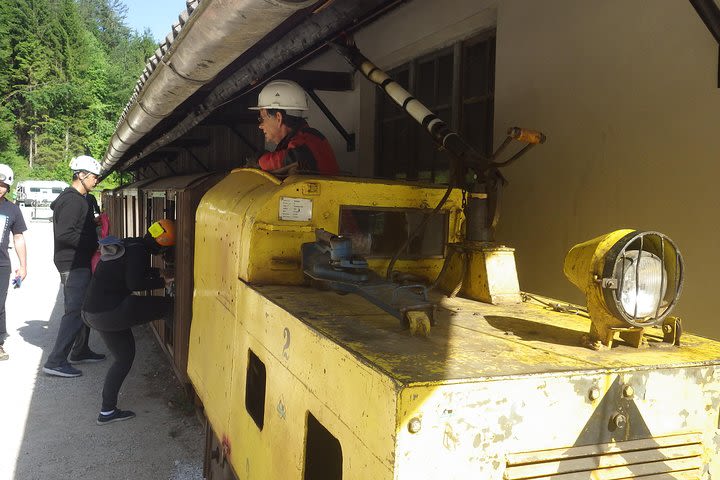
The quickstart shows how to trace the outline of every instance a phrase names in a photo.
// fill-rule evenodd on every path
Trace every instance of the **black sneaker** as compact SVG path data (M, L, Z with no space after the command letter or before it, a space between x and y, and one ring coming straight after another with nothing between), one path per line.
M88 351L83 353L76 357L70 356L68 359L69 363L73 364L88 363L94 363L102 361L106 358L106 355L97 353L90 351Z
M111 415L107 415L99 414L96 422L98 426L99 425L104 425L116 422L132 419L136 416L134 412L130 411L124 411L116 408Z
M82 375L82 371L76 369L70 365L68 364L55 367L48 367L46 366L42 369L45 374L53 376L64 377L69 378L74 377L78 377Z

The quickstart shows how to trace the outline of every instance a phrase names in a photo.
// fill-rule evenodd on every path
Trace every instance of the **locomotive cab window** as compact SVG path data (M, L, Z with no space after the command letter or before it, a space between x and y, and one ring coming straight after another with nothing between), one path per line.
M341 207L339 234L352 239L353 253L370 258L392 257L421 223L430 211L414 209L370 209L362 207ZM444 253L444 246L447 240L448 222L448 215L444 213L439 213L431 216L421 231L416 235L402 254L400 258L415 258L442 257Z

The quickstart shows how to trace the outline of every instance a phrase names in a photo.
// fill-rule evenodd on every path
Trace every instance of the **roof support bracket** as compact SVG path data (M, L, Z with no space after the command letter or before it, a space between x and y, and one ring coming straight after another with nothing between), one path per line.
M183 149L202 167L205 172L210 172L210 169L187 147Z
M341 136L345 139L347 152L354 152L356 147L355 140L355 133L348 133L324 103L315 92L315 91L311 89L305 90L336 129Z
M177 175L177 173L168 160L166 156L164 159L163 157L163 162L168 169L171 173L173 175Z

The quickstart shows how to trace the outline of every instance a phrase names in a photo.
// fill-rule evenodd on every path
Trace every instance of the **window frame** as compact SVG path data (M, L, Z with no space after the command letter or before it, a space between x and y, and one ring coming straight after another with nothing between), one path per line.
M439 117L446 122L450 128L466 138L466 130L463 123L467 105L486 102L487 127L483 132L479 142L481 153L485 155L491 155L494 130L494 102L496 39L496 30L492 28L472 35L464 39L426 54L420 55L389 70L388 74L415 96L420 78L419 68L431 60L436 64L433 73L434 101L426 106L435 114L439 105L438 94L440 87L438 78L441 71L438 65L442 57L452 54L452 71L450 101L450 118ZM376 177L436 184L447 184L449 169L440 156L446 155L449 163L449 153L434 149L432 154L429 176L421 176L422 168L419 150L421 143L425 143L421 136L427 134L422 127L398 107L381 92L376 91L375 102L375 164L374 169ZM485 78L487 82L487 94L481 98L465 96L464 78L468 71L466 55L468 49L483 43L488 45L485 70ZM384 161L388 156L399 159L400 155L395 155L384 152L385 137L383 133L390 122L396 122L399 126L409 125L405 139L403 134L396 134L392 141L393 151L397 152L405 141L407 154L400 160L388 164ZM407 86L398 80L407 71ZM385 111L389 104L390 109L398 111L388 115Z

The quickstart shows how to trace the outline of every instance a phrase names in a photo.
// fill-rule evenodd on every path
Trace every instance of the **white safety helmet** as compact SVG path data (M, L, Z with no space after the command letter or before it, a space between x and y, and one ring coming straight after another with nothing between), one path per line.
M0 182L6 184L8 187L11 186L14 180L14 175L13 171L10 166L4 164L0 164Z
M91 173L96 175L100 175L101 167L99 162L92 157L86 155L82 155L72 159L70 163L70 169L74 172L83 171Z
M250 110L271 109L281 109L286 111L289 115L300 116L302 112L309 110L307 94L304 89L295 82L287 80L276 80L268 83L260 92L258 98L258 105L254 107L250 107Z

